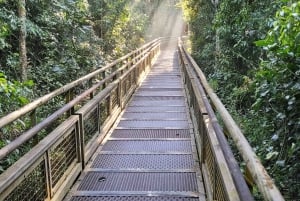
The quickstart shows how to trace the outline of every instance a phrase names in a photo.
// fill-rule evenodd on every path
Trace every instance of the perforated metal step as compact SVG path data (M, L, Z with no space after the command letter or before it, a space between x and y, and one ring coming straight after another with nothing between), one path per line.
M163 86L166 87L173 87L177 86L182 87L181 81L177 80L177 81L172 80L174 81L169 80L165 81L152 80L148 80L144 82L142 86L146 86L159 87Z
M134 95L145 96L183 96L183 92L181 91L139 91Z
M131 155L127 154L103 154L97 156L93 163L91 167L93 168L116 169L135 169L139 170L140 169L159 170L163 170L170 169L168 170L187 169L193 169L194 163L192 154L174 154L176 155L168 154L135 154Z
M188 129L189 127L187 120L146 120L121 120L119 123L117 128L121 127L124 128L179 128Z
M102 149L102 151L106 151L127 152L131 152L135 153L140 152L168 152L166 153L172 152L176 152L191 153L192 151L191 147L191 143L189 140L175 141L153 140L149 141L143 140L136 140L138 141L130 140L126 141L118 140L110 140L105 143Z
M165 106L185 106L184 102L181 100L174 100L170 101L166 100L155 101L151 100L138 100L140 101L135 100L133 101L131 101L129 105L132 106L158 106L156 105Z
M183 173L168 173L146 172L138 172L134 173L130 172L88 172L87 174L81 182L78 188L79 191L137 191L135 192L142 191L155 191L162 192L166 191L191 192L196 192L199 190L197 188L196 173L191 172Z
M186 113L182 112L164 112L148 113L130 112L125 112L122 117L122 119L133 119L146 120L144 119L153 120L171 120L169 119L176 120L186 120L187 118L187 117Z
M188 197L170 196L76 196L71 199L71 201L199 201L199 198Z
M120 120L103 145L98 149L97 154L89 164L88 168L80 179L80 182L72 190L73 196L69 201L188 201L205 200L203 186L201 177L195 157L191 139L192 131L189 124L186 102L179 66L176 61L176 55L174 51L168 51L165 55L161 56L158 63L152 67L151 71L133 96Z
M179 87L178 86L168 87L163 86L157 87L149 87L143 86L139 88L139 91L181 91L184 89Z
M186 99L182 96L133 96L132 102L133 101L168 101L173 102L171 101L178 100L183 101Z
M170 78L174 77L181 78L181 74L179 72L167 73L153 73L151 72L153 71L149 72L147 78L158 77L165 77Z
M147 79L144 84L150 84L148 83L155 84L153 83L160 84L162 85L160 86L165 86L165 84L172 84L174 87L176 83L177 86L182 86L182 82L180 78L175 78L177 77L171 78L155 77L151 77Z
M131 112L150 112L148 113L155 112L186 112L186 108L182 106L148 106L137 106L133 107L129 106L126 111Z
M190 138L190 133L188 129L115 129L112 134L111 137L114 138Z

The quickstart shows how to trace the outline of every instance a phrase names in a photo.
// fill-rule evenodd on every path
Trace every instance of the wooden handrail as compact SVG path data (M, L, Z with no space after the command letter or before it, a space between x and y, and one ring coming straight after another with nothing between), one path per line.
M191 56L187 53L186 49L182 45L182 49L192 67L193 67L201 83L212 103L220 115L230 135L233 140L235 145L239 151L249 170L251 175L263 196L265 200L274 201L274 200L279 201L284 201L284 199L280 192L274 183L271 177L270 177L257 156L250 145L240 129L228 111L208 83L206 78L204 74L200 68Z

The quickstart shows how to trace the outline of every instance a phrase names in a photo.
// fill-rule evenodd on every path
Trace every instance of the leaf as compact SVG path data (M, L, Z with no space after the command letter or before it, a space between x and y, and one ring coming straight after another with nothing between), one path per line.
M267 154L265 159L268 160L269 160L274 157L278 155L280 153L276 151L273 152L271 152Z
M276 117L276 118L281 119L285 119L286 117L286 115L282 113L278 113Z
M19 99L20 103L23 105L27 104L28 102L29 104L29 100L27 98L20 96Z
M265 97L270 91L271 90L267 90L265 91L260 93L261 98L262 97Z
M263 47L269 45L270 45L270 41L266 40L259 40L254 42L256 46Z
M274 141L277 141L279 138L280 137L276 134L274 134L271 139Z
M300 44L300 32L296 35L295 40L295 44L298 45Z
M285 160L278 160L280 161L276 161L276 165L278 165L280 167L284 167L285 165Z
M33 80L29 80L24 83L24 84L29 87L35 86L34 85L34 84Z

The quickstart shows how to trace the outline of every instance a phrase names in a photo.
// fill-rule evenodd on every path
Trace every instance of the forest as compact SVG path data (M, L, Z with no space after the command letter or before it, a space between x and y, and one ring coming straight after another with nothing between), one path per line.
M287 0L223 0L219 1L207 0L184 0L182 4L185 17L189 23L191 42L191 51L198 64L206 74L213 88L239 124L251 145L262 161L268 172L274 179L287 200L298 200L300 195L300 111L300 2Z
M295 0L183 0L179 1L161 0L39 0L0 0L0 117L88 73L133 50L153 38L166 35L153 27L152 20L160 16L155 16L155 12L163 2L181 7L188 25L191 46L190 50L194 58L205 73L211 85L239 124L248 140L287 200L293 200L300 197L300 35L300 2ZM12 139L0 130L0 148L6 145ZM0 173L8 161L0 164Z

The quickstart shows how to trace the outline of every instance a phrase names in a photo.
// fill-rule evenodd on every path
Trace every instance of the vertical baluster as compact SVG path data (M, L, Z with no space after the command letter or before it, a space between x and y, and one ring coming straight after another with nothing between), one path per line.
M36 109L35 109L31 111L29 115L30 115L30 126L31 128L35 126L37 122L36 111ZM33 138L33 145L34 147L37 143L38 145L39 140L39 136L37 133Z
M51 188L52 184L51 179L50 162L48 152L47 150L44 156L44 162L46 183L45 186L47 194L47 199L45 200L50 200L51 196Z
M69 90L66 94L66 103L68 103L73 100L74 96L74 89L73 88ZM74 106L67 112L67 116L72 116L70 115L74 114L75 108L74 110Z
M89 88L93 86L93 81L92 80L94 78L89 79L88 82ZM93 99L94 95L94 92L91 92L90 95L90 99Z

